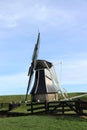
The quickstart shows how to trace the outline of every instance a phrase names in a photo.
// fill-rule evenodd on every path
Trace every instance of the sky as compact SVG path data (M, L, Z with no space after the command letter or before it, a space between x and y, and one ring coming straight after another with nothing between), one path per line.
M40 32L40 48L38 58L47 60L55 64L55 67L58 78L61 85L64 88L69 92L87 92L87 1L85 0L49 0L4 0L2 1L0 0L0 95L24 94L26 93L28 78L27 74L31 61L33 51L37 38L38 32Z

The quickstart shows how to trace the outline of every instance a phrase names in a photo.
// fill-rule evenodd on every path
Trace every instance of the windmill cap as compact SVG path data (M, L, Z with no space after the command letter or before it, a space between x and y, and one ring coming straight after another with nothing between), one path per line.
M36 61L36 65L35 69L37 70L38 69L50 68L54 65L52 63L45 60L38 60Z

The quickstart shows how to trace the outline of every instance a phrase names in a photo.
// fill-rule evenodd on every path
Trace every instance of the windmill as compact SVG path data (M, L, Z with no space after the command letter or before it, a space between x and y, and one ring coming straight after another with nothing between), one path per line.
M37 42L36 42L32 58L31 66L29 68L28 74L29 78L26 94L25 98L25 102L27 99L28 93L30 89L31 84L34 73L35 73L34 85L33 86L30 93L31 95L31 100L34 101L55 101L53 100L57 101L58 99L58 92L60 92L62 94L63 98L67 98L66 97L63 92L61 87L60 86L58 81L57 78L55 71L53 68L54 68L53 64L50 62L45 60L41 60L37 59L38 57L39 48L40 42L40 33L38 33L38 35ZM58 86L58 88L56 87L54 82L56 82L56 83Z
M61 95L63 101L64 100L70 100L84 96L86 96L87 94L85 94L78 96L70 98L69 98L67 93L64 91L63 90L60 84L59 83L56 73L54 66L51 62L44 60L40 60L39 61L38 56L40 41L40 33L38 33L37 41L35 45L34 51L33 53L31 65L30 65L28 73L29 79L26 93L25 100L26 102L27 100L28 92L29 92L32 80L33 80L34 75L35 73L34 83L30 92L31 96L31 100L32 102L49 101L58 101L58 95Z

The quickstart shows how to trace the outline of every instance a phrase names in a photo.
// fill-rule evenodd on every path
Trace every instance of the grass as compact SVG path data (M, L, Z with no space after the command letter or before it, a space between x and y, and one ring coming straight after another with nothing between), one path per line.
M61 116L55 115L57 116L44 115L40 115L38 116L35 115L31 116L24 116L16 117L12 117L6 118L8 117L2 118L4 117L0 118L0 130L86 130L87 128L87 119L84 119L78 116L79 117L73 116ZM13 96L0 96L0 102L3 103L10 103L11 101L18 102L24 99L24 95L15 95ZM11 111L14 112L23 112L27 113L27 108L25 104L22 104L21 106ZM72 96L77 95L78 95L78 93L76 94L77 93L72 93L68 95ZM84 98L82 98L87 100L87 96ZM30 96L28 97L29 99L30 101Z
M9 95L5 96L0 96L0 103L5 103L16 102L23 101L25 97L25 95ZM30 99L30 94L28 97L29 101Z
M25 97L25 95L9 95L5 96L0 96L0 103L5 103L16 102L23 101ZM72 97L84 94L85 93L68 93L68 96L71 97ZM80 99L87 100L87 96L83 97ZM30 100L30 95L28 95L28 100ZM60 98L60 95L59 96Z
M23 117L16 117L12 118L14 117L6 118L0 118L0 130L86 130L87 126L87 119L83 119L79 117L62 116L58 117L60 116L25 116Z
M73 97L85 94L87 94L87 93L77 92L79 93L68 93L69 98L70 97ZM84 97L80 97L80 99L85 100L87 100L87 96L82 96Z

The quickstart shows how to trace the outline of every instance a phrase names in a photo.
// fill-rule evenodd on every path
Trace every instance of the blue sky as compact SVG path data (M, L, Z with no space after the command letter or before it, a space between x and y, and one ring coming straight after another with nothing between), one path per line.
M40 46L39 57L37 58L44 59L45 59L54 63L56 63L55 65L57 74L62 87L65 87L69 92L73 91L86 91L87 93L87 1L85 0L49 0L2 0L4 1L0 1L0 95L17 94L24 94L26 91L28 78L27 75L28 69L30 65L31 61L32 54L37 37L38 31L39 30L41 34ZM59 63L62 62L62 65Z

